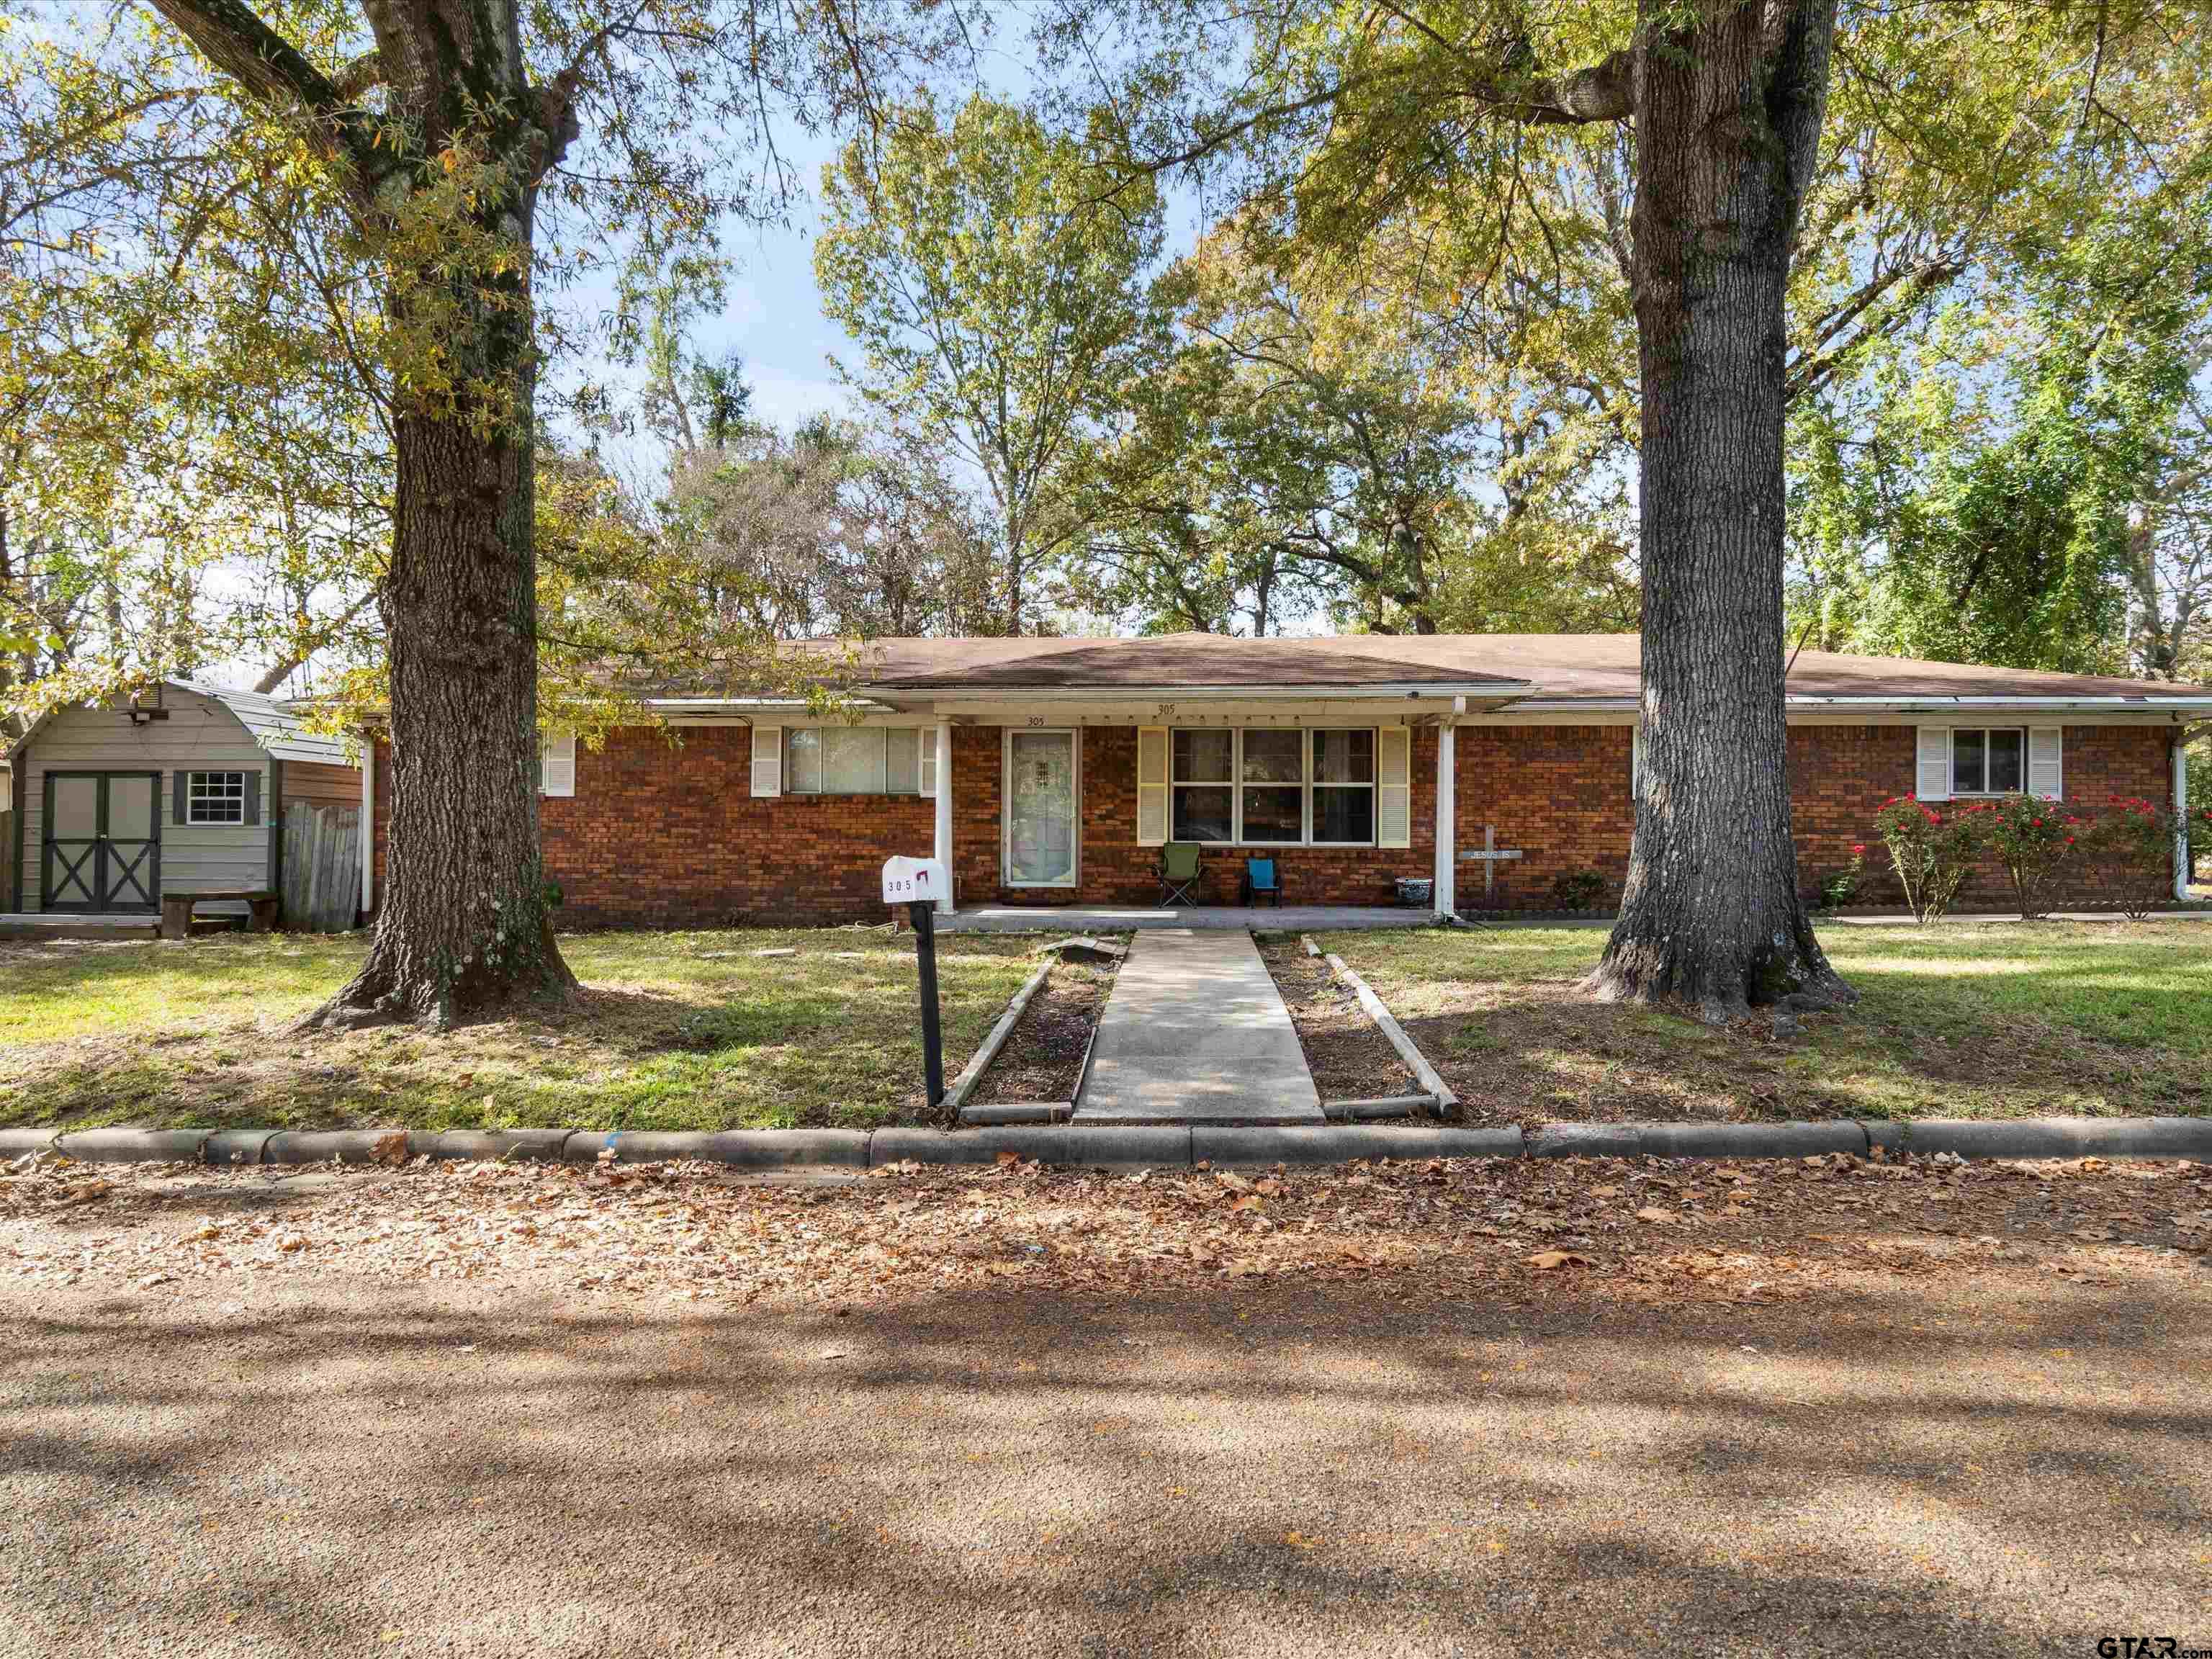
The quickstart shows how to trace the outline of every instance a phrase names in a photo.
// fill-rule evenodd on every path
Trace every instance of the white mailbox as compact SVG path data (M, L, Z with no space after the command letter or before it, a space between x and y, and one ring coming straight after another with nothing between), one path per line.
M945 865L938 860L894 856L884 864L882 874L882 894L884 903L938 902L950 898L950 885Z

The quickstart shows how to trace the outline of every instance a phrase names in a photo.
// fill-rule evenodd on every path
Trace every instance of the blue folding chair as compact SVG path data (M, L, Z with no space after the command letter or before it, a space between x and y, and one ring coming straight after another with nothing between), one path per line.
M1248 908L1262 899L1271 900L1279 909L1282 901L1282 883L1275 859L1270 858L1249 858L1245 865L1243 882L1243 901Z

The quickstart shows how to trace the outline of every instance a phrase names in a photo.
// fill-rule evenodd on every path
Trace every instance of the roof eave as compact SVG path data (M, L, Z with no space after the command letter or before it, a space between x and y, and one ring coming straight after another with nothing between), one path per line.
M1532 683L1519 681L1332 683L1319 684L1146 684L1079 686L1032 684L981 685L968 682L951 681L925 684L872 684L855 687L856 695L888 700L903 697L956 698L973 701L1111 702L1197 699L1231 701L1283 700L1370 700L1392 698L1449 700L1461 697L1510 701L1527 696L1537 689Z

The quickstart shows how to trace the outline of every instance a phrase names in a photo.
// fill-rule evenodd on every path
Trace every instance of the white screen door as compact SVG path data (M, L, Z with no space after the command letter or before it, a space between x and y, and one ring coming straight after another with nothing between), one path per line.
M1015 730L1008 732L1005 826L1006 882L1010 886L1073 887L1077 880L1077 753L1074 731Z

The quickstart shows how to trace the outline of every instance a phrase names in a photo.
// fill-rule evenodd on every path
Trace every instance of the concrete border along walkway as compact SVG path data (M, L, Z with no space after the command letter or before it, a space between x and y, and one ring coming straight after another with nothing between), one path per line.
M641 1162L692 1159L761 1170L811 1169L855 1173L901 1163L993 1165L1002 1152L1073 1168L1129 1169L1334 1163L1370 1158L1632 1157L1761 1159L1844 1153L2030 1159L2096 1158L2182 1158L2212 1164L2212 1118L2160 1118L1735 1123L1549 1123L1533 1130L1429 1125L1218 1126L1182 1124L1048 1125L969 1129L781 1130L662 1133L557 1130L466 1131L84 1130L0 1129L0 1160L51 1152L81 1161L302 1167L330 1161L362 1165L413 1158Z
M1097 1027L1090 1070L1074 1104L1077 1126L1151 1123L1322 1124L1319 1096L1287 1008L1249 933L1179 929L1137 933L1119 970Z

